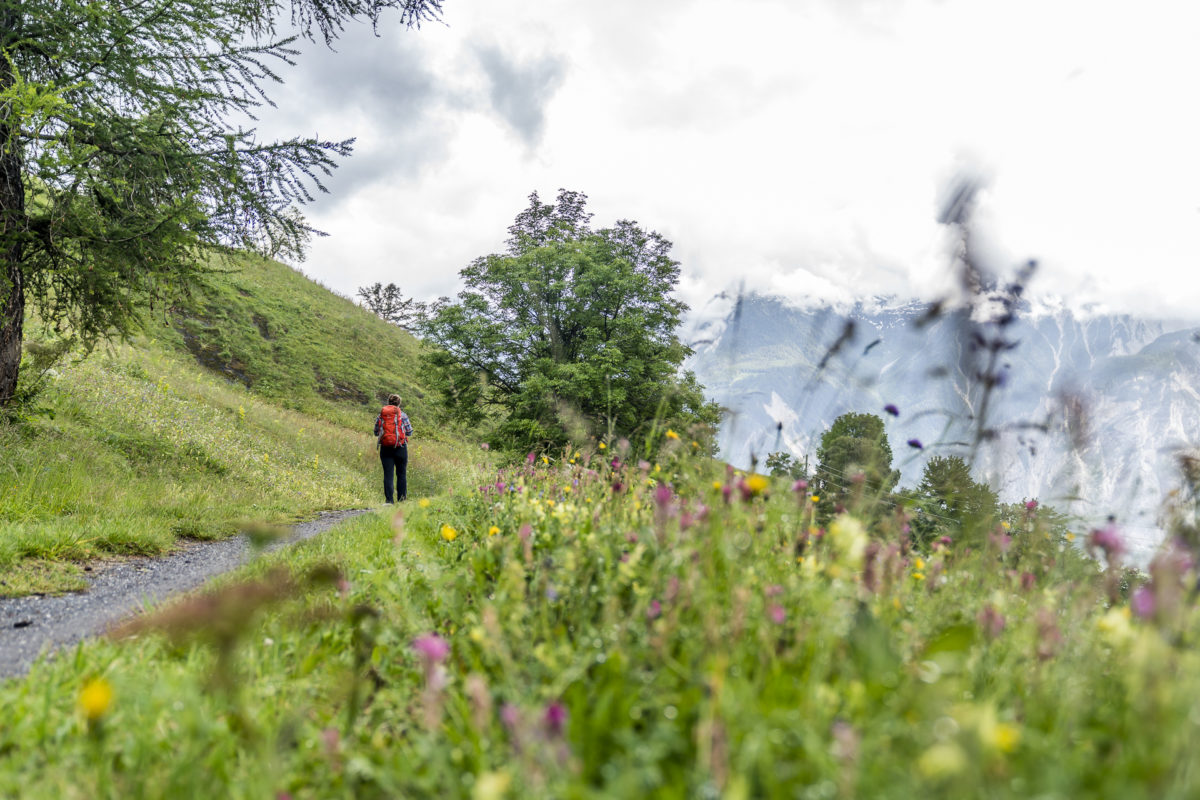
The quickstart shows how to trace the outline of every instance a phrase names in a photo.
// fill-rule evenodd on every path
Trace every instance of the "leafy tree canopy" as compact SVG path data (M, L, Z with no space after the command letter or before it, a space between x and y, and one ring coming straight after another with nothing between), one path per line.
M502 419L491 435L495 446L511 450L544 449L598 435L648 439L654 430L714 426L719 415L715 406L704 401L701 389L692 375L679 370L690 351L675 334L686 306L671 295L679 276L679 263L670 257L671 242L624 219L612 227L592 230L583 193L561 190L554 203L543 203L536 192L510 228L506 252L479 257L459 273L466 285L455 301L443 298L430 309L421 327L429 340L441 349L427 357L440 376L447 405L462 420L479 424L494 410Z
M399 288L393 283L383 286L379 281L372 285L360 287L356 294L362 301L364 306L381 318L396 325L407 329L414 323L422 305L413 298L404 298Z
M20 367L23 319L28 298L45 320L65 325L85 342L131 331L144 308L192 285L201 276L208 251L245 247L269 254L300 254L313 231L297 212L353 143L299 137L280 142L261 142L251 126L256 108L270 101L265 89L280 80L277 70L294 62L297 36L331 43L350 20L378 23L390 9L409 27L439 16L440 0L0 0L0 406L13 399Z
M927 463L915 493L916 508L919 512L913 523L914 536L919 541L928 541L946 533L957 539L961 530L986 529L990 520L996 518L1000 509L998 495L987 485L974 480L965 461L957 456L934 456Z
M873 503L888 494L899 480L899 471L892 469L893 454L881 418L869 413L847 413L838 417L830 429L823 434L817 454L818 463L814 480L815 486L821 497L820 507L824 517L830 515L837 505L850 505L852 499L857 503Z
M782 451L777 451L769 454L765 462L765 467L772 476L783 477L790 477L794 479L805 478L805 465L789 453Z

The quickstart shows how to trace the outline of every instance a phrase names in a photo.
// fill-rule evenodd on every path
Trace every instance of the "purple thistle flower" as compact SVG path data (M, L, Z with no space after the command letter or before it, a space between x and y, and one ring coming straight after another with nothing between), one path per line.
M722 496L725 503L729 503L732 493L732 487L728 484L724 484L721 489Z
M547 731L554 736L560 736L564 730L568 717L568 713L566 707L560 702L556 701L549 704L546 708L544 714L544 721Z
M1107 560L1111 562L1119 558L1125 551L1125 545L1115 525L1111 523L1103 528L1093 530L1089 537L1089 544L1094 548L1103 552Z
M646 611L646 616L648 620L653 620L661 616L662 610L661 604L659 600L655 599L650 602L650 603Z
M1147 619L1153 617L1156 609L1156 601L1153 589L1150 586L1142 585L1134 592L1130 603L1131 611L1140 618Z
M809 487L808 481L801 479L794 482L792 486L792 491L799 494L806 492Z
M671 488L665 484L659 484L655 491L655 502L660 508L664 508L670 504L673 494Z
M980 627L989 639L995 639L1002 633L1006 626L1006 621L1004 616L991 604L986 604L977 616L977 621Z
M1035 511L1038 507L1038 501L1035 499L1026 502L1025 507L1028 511Z
M535 453L529 452L526 457L526 465L533 465L536 459Z
M521 720L521 715L519 709L514 705L506 702L501 708L499 714L502 722L507 729L511 731L516 730L520 724Z
M427 664L436 664L445 660L451 650L448 642L435 633L431 633L416 638L412 641L412 646Z

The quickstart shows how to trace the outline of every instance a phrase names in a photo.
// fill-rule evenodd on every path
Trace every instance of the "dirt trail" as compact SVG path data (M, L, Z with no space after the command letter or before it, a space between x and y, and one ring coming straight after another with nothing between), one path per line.
M91 574L88 592L56 596L33 596L0 600L0 680L24 674L42 651L56 650L102 632L114 623L170 596L196 588L210 578L246 563L255 553L244 536L221 541L188 543L181 549L165 557L112 562ZM320 534L347 518L361 514L364 509L322 513L316 519L293 526L290 536L267 549L273 549Z

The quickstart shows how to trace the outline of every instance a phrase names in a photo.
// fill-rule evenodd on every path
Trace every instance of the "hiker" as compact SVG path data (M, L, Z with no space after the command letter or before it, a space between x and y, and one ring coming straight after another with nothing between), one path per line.
M407 490L406 472L408 459L407 442L413 431L408 415L401 410L399 395L391 394L376 420L374 430L377 440L383 471L383 479L385 499L388 504L393 503L394 497L400 501L406 500ZM393 494L393 471L398 480Z

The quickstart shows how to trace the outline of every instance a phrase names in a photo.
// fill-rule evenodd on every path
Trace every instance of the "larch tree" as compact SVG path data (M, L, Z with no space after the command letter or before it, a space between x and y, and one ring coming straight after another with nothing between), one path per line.
M271 255L298 255L314 232L298 211L354 142L301 138L264 143L250 127L256 109L270 102L267 89L281 80L277 70L294 63L298 38L334 42L349 21L367 21L376 26L392 15L409 28L440 17L441 0L0 0L0 407L12 401L17 389L27 302L47 321L64 327L85 344L134 330L144 309L189 288L202 275L212 252L248 249Z

